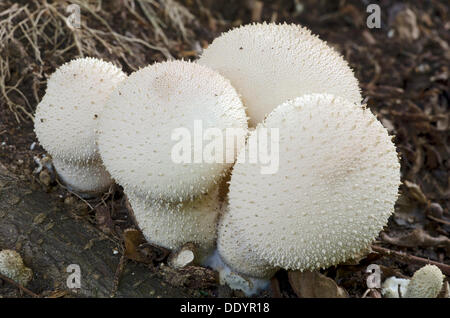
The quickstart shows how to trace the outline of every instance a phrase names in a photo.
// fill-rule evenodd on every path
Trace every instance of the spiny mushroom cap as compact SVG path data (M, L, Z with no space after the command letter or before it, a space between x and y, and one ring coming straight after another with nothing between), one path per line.
M195 163L193 154L189 156L191 163L175 163L172 157L172 150L175 145L186 139L171 140L176 129L182 128L190 134L188 151L197 152L194 127L196 121L201 123L203 131L209 128L217 128L225 136L225 128L236 128L247 129L247 120L244 108L236 92L229 82L218 73L198 64L182 61L170 61L146 67L130 75L128 79L121 84L112 95L100 119L98 143L103 162L115 180L125 188L154 199L161 199L172 202L181 202L207 191L222 178L232 163ZM243 140L237 147L224 143L227 148L223 153L230 153L230 149L235 151L244 145Z
M426 265L415 272L413 276L408 285L406 293L404 298L436 298L438 295L442 288L444 276L441 271L437 266L433 265Z
M112 64L95 58L87 57L73 60L59 67L48 79L46 92L42 100L37 107L34 121L36 134L42 146L53 156L72 161L81 161L88 160L98 157L95 141L95 130L98 116L101 111L108 96L120 82L126 78L126 74Z
M273 174L260 174L261 165L243 162L244 151L239 155L232 174L229 197L229 213L233 215L236 225L257 255L271 264L290 270L313 270L334 265L351 258L367 247L383 228L394 208L400 181L399 164L395 148L386 130L369 110L340 98L329 95L313 94L289 101L276 108L268 117L249 137L249 145L263 127L279 129L279 170Z
M32 278L32 270L24 265L23 261L19 253L13 250L5 250L0 250L0 274L1 274L15 281L20 284L25 286Z
M277 270L266 261L258 257L252 250L251 245L247 240L244 233L245 230L239 230L239 226L236 226L232 213L224 213L218 225L218 231L217 248L222 261L237 273L251 277L258 278L270 278Z
M218 217L221 210L221 205L218 199L217 188L196 200L178 204L162 203L156 204L148 201L141 197L131 192L127 192L128 199L132 208L135 219L144 236L148 242L173 250L181 247L188 242L194 243L198 248L200 259L207 255L215 247L216 233L216 226Z
M68 161L62 160L55 156L52 161L55 168L58 173L58 176L70 190L82 193L84 195L96 194L105 190L111 185L112 181L111 177L102 164L101 160L99 159L87 161Z
M253 127L264 120L265 116L277 106L285 101L305 94L318 93L328 93L345 98L352 102L361 103L361 97L358 82L345 60L334 50L307 29L296 24L251 24L239 27L223 34L214 40L210 46L205 49L198 62L214 69L230 80L232 84L240 94L250 118L249 125Z

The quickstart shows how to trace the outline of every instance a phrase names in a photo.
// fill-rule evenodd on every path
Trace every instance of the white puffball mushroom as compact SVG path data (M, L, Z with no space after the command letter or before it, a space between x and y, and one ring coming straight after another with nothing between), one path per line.
M327 93L342 97L352 102L359 104L362 100L357 80L349 66L342 56L306 28L293 24L262 23L245 25L224 33L213 41L211 45L203 51L198 63L216 70L231 81L236 90L240 93L250 119L249 126L253 127L264 120L265 116L277 106L289 99L312 93Z
M395 147L387 131L369 110L344 99L327 94L311 94L288 101L276 108L249 136L246 149L255 142L260 131L267 128L271 138L279 131L279 168L274 174L261 174L262 164L243 161L246 151L241 151L233 170L230 184L228 212L233 222L230 228L241 241L247 243L246 248L273 267L279 267L289 270L316 270L338 264L354 257L361 251L366 249L383 228L394 209L400 182L400 167ZM226 231L218 231L218 248L225 256L235 254L238 247L234 241L225 239ZM240 249L241 258L246 257L248 251ZM239 271L237 263L228 265Z
M227 146L220 149L225 154L231 154L231 162L206 162L200 157L205 154L201 145L203 136L202 131L206 134L207 129L214 129L226 137L226 128L236 128L246 132L247 126L247 118L241 100L229 81L216 72L204 66L184 61L169 61L148 66L130 75L128 79L121 83L111 96L100 119L98 143L103 162L115 180L128 191L155 200L170 202L181 202L194 199L202 193L207 192L223 178L234 161L237 152L245 143L244 138L233 146L228 143L222 142ZM204 142L205 152L209 142Z
M134 217L138 225L147 241L154 244L171 250L175 250L180 248L187 243L193 243L196 247L196 261L200 262L214 250L216 238L216 225L221 209L221 203L218 198L218 186L217 188L202 196L193 201L188 201L181 203L159 203L149 202L143 198L136 195L131 192L127 192L128 199L133 210Z
M7 277L24 286L26 286L32 278L33 274L31 269L25 266L21 257L20 254L13 250L9 250L5 249L0 251L0 274L1 274Z
M99 116L109 95L121 81L126 78L126 74L112 64L95 58L87 57L73 60L59 67L48 79L46 92L42 100L37 106L34 123L35 127L35 132L40 143L54 159L56 171L67 186L76 191L84 193L95 193L103 191L113 182L102 165L97 148L95 130Z
M409 283L405 294L404 295L405 298L436 298L441 290L443 285L444 276L441 271L437 266L433 265L425 265L425 266L416 271L411 279Z
M381 291L384 298L400 298L399 289L400 289L401 296L404 297L410 281L409 279L404 279L393 276L388 278L383 282Z

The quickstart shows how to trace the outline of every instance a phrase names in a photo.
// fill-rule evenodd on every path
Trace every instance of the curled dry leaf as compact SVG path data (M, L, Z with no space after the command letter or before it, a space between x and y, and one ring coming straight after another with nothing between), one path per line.
M290 271L288 274L289 281L291 286L298 297L305 298L348 298L348 294L345 289L338 286L334 280L318 272L311 272Z
M418 228L403 236L399 237L391 237L385 233L381 233L381 238L386 242L395 245L405 247L429 247L434 246L444 247L450 250L450 239L442 235L435 237L431 236L423 230Z
M428 202L428 200L424 193L422 191L419 185L416 184L407 180L405 180L404 183L408 190L411 196L419 202L423 204L427 204Z
M124 231L123 236L125 248L124 256L129 259L139 262L149 264L155 262L161 261L166 258L169 253L168 250L161 247L154 246L154 245L147 243L143 235L138 229L129 228Z

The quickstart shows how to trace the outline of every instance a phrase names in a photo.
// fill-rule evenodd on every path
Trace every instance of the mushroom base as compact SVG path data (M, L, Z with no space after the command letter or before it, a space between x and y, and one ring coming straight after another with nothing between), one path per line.
M215 250L217 220L220 212L221 204L217 198L217 189L199 199L192 201L177 204L157 202L147 199L140 195L130 192L125 189L132 211L134 219L148 242L172 250L176 250L188 243L194 244L196 248L195 255L195 262L200 264Z
M80 162L73 161L71 162L54 157L53 160L53 164L60 180L66 185L68 189L77 193L84 197L90 197L95 196L107 190L113 182L109 173L105 169L101 162L102 161Z
M231 289L236 290L240 290L244 292L246 296L250 297L255 295L267 289L270 285L270 279L260 278L254 278L239 274L234 271L224 262L220 256L219 252L217 250L212 254L204 261L202 265L209 267L219 272L220 285L228 285Z

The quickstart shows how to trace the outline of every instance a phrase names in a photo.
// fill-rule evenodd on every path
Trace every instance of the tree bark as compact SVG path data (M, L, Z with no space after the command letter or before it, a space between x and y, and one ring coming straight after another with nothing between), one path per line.
M26 265L33 270L33 279L26 287L39 295L49 295L56 291L68 291L72 295L83 297L109 297L113 289L116 271L121 257L120 253L114 254L114 250L121 251L120 244L111 239L87 221L74 219L65 209L64 205L57 200L54 195L46 193L40 188L32 189L31 184L20 180L15 176L8 172L0 165L0 249L13 249L20 253ZM117 292L115 297L181 297L192 296L192 292L183 287L175 288L165 283L159 274L148 266L130 261L126 263ZM70 273L65 271L70 264L76 264L80 266L81 274L81 289L68 289L66 282ZM20 296L18 289L5 282L0 285L0 296Z

